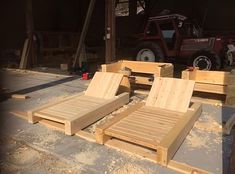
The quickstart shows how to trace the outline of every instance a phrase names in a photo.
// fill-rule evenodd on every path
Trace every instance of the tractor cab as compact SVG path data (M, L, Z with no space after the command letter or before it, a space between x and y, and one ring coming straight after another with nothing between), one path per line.
M224 51L228 50L226 42L228 41L222 37L211 37L205 38L201 37L201 28L187 21L187 17L177 14L172 14L170 15L163 15L149 18L144 30L143 34L140 35L139 39L139 43L136 48L135 55L136 60L141 61L153 61L151 62L160 61L169 61L173 60L181 62L186 62L190 66L199 67L199 69L210 70L219 70L223 66L227 65L227 56Z

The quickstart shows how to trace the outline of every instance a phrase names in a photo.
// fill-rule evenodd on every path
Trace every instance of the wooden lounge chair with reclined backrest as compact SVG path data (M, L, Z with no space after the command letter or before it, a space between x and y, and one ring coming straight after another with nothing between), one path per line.
M66 98L65 99L36 108L28 112L28 121L31 123L35 123L43 119L45 119L63 124L64 128L66 134L71 135L93 123L100 119L106 115L119 108L125 104L129 102L129 93L123 93L117 96L116 95L123 76L122 74L102 72L96 72L88 87L86 91Z
M155 150L156 150L156 162L162 165L166 166L173 156L193 126L195 122L201 113L201 104L198 103L190 104L190 101L194 86L195 81L170 78L162 78L156 77L146 102L141 102L129 108L109 121L96 127L96 142L102 144L114 138L127 142Z

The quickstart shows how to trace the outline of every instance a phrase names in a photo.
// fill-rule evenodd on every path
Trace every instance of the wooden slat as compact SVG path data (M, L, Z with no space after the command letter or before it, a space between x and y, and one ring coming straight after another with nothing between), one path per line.
M34 116L46 119L51 120L62 123L65 123L65 121L64 117L57 116L46 113L40 112L38 112L34 114Z
M225 94L227 93L227 86L222 85L212 84L203 83L197 82L199 83L195 83L194 91L206 92L210 93Z
M184 114L181 112L175 111L164 109L153 107L149 106L145 106L138 110L140 112L144 112L156 114L165 116L172 115L171 118L179 118Z
M151 106L153 107L165 109L180 112L186 112L189 106L190 101L192 94L195 82L190 80L186 80L170 78L155 78L154 82L147 99L146 106Z
M142 138L144 137L137 135L139 134L135 134L130 132L124 132L108 129L106 131L105 129L105 134L109 135L113 137L115 137L119 139L125 140L140 145L154 149L158 148L157 147L157 144L159 143L155 142L149 138Z
M230 73L231 72L215 71L211 71L195 70L191 71L185 70L185 72L183 72L182 78L185 78L191 80L195 80L196 82L212 84L227 85L228 83L228 77Z
M133 72L146 73L154 74L156 73L160 74L161 72L161 65L162 67L167 66L172 66L172 64L164 63L149 62L137 61L131 61L123 60L122 63L122 68L126 67L130 68Z
M22 49L21 59L19 67L19 69L26 69L27 67L29 53L30 49L29 51L30 47L30 45L31 43L29 39L26 39L24 42L23 51Z
M145 104L142 102L140 102L136 104L129 107L129 108L118 114L110 120L100 125L97 125L96 127L95 134L96 142L100 144L104 144L110 137L106 135L105 134L105 130L107 129L119 121L124 118L131 113L143 106Z
M118 124L115 124L115 125L108 129L106 130L109 132L114 132L112 131L120 132L122 134L126 134L130 135L129 138L132 138L133 136L137 136L143 139L148 139L154 141L160 142L160 138L161 139L163 135L159 134L159 137L156 133L155 135L152 130L140 129L142 128L133 126L129 127L129 125L121 124L119 127Z
M165 118L163 117L164 118L160 118L157 116L158 117L153 117L145 115L137 115L133 116L131 115L127 117L127 118L131 120L135 119L133 120L138 120L143 122L147 122L149 121L153 124L162 124L162 126L170 126L175 124L176 120L169 120L168 117L165 116Z
M96 72L85 93L85 95L95 97L108 99L113 98L116 94L123 77L123 75L122 74L102 72Z
M147 123L143 123L132 121L125 119L122 120L122 121L112 126L111 128L114 129L122 128L130 130L139 132L143 133L147 133L147 134L152 136L155 137L162 136L161 133L167 132L172 126L167 128L157 124L153 125L148 125Z

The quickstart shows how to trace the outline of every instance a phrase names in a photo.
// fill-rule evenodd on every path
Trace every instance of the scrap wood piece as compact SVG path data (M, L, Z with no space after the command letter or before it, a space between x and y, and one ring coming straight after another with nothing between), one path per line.
M118 89L122 79L123 75L119 74L111 73L97 72L88 87L87 91L83 92L56 102L48 104L32 110L28 112L28 121L31 123L36 123L43 119L46 119L63 124L64 128L66 134L71 135L100 119L106 115L119 108L125 104L129 102L129 93L123 93L117 96L116 95Z
M27 95L21 94L15 94L11 95L11 98L16 99L24 99L31 98Z

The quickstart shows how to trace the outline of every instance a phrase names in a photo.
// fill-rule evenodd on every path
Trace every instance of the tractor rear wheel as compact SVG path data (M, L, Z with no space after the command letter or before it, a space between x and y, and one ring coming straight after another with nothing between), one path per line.
M158 62L162 62L164 61L164 57L161 48L155 42L145 41L147 42L143 42L138 45L135 51L134 57L137 61L141 61Z
M221 68L221 59L216 55L208 51L200 51L202 52L197 52L197 53L193 55L190 61L190 66L197 67L201 70L220 70Z

